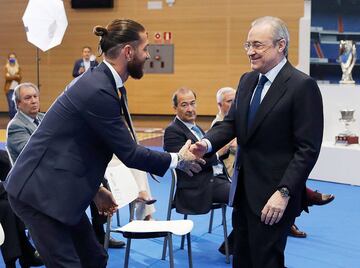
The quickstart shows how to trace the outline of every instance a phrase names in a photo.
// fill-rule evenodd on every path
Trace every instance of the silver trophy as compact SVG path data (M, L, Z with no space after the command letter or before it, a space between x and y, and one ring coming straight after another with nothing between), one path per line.
M339 80L339 83L344 84L355 84L355 82L352 77L352 71L356 61L356 45L355 41L351 40L340 40L339 49L339 61L341 66L342 72L342 78L340 82Z
M339 121L343 122L345 126L345 130L340 133L340 134L336 136L335 141L336 143L340 143L348 145L351 144L357 144L358 142L358 136L352 133L350 126L355 120L354 118L354 114L355 110L351 110L343 109L345 110L340 110L341 116L341 118L339 118Z

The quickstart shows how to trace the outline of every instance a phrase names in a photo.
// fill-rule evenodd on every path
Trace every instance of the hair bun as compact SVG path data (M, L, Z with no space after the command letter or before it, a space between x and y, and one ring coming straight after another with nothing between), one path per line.
M104 27L100 26L95 26L93 30L93 33L97 36L103 37L104 36L108 34L108 30Z

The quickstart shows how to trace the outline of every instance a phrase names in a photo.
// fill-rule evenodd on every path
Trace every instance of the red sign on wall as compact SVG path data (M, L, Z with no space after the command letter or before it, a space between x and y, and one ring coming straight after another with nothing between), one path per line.
M164 32L163 38L164 36L164 42L167 43L171 43L171 39L172 35L171 32Z

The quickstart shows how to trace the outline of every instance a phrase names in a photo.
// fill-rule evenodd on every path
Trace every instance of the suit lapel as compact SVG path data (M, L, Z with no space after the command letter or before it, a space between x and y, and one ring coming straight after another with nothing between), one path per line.
M286 82L290 76L290 71L292 67L288 61L280 71L271 85L267 93L261 103L255 116L255 118L253 123L248 131L247 139L253 135L255 131L271 110L276 104L286 91L287 89Z
M104 73L109 79L110 80L113 87L113 90L111 92L112 94L118 98L119 98L118 88L117 90L115 80L112 74L110 69L106 66L106 64L102 62L102 63L95 68L94 68L91 70L96 72L99 71Z
M191 141L193 142L197 142L198 140L198 138L191 132L193 131L190 131L188 127L177 118L175 118L175 124L179 127L181 128L182 132L186 135L187 139L193 140ZM204 131L198 126L202 132Z
M247 135L247 129L248 113L250 102L252 95L257 83L259 74L255 72L249 74L249 77L245 80L243 85L240 84L238 100L239 99L237 106L238 104L239 116L239 130L240 134L239 136L241 140L245 140L245 138Z
M32 134L36 129L36 128L35 124L31 123L22 113L18 112L16 116L17 116L17 117L31 132Z

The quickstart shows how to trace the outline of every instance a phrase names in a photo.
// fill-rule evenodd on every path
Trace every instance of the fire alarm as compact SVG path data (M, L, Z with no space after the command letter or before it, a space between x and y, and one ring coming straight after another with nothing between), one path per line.
M161 43L161 41L162 37L160 32L156 32L154 35L154 42L157 43Z

